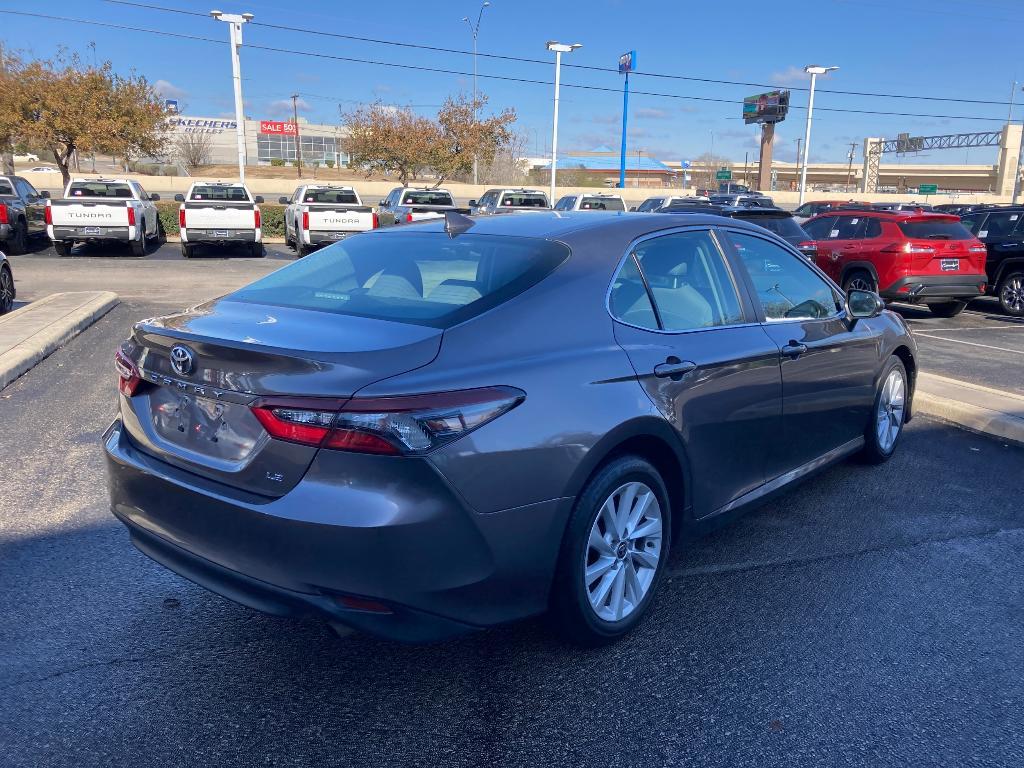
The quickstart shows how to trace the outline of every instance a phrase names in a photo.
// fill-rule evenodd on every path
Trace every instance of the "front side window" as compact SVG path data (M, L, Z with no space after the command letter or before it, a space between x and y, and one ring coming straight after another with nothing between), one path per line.
M701 230L671 234L644 240L635 247L633 253L649 288L661 329L668 331L686 331L740 323L743 317L737 290L722 255L709 231Z
M769 322L776 321L814 319L833 317L841 311L842 306L831 286L808 266L804 260L772 242L743 233L732 231L730 235L752 280L755 290Z
M464 234L452 240L444 233L402 232L380 237L355 237L328 247L271 274L228 296L228 300L358 316L446 329L512 298L546 277L570 255L567 246L541 239Z

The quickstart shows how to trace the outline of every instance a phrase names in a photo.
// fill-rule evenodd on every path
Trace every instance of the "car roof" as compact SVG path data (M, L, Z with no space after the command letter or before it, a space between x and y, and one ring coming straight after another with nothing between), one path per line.
M840 215L845 216L855 216L869 218L877 218L896 219L903 221L910 219L953 220L959 220L959 217L954 214L930 211L904 210L868 209L842 208L820 214L815 218Z
M563 240L571 239L574 233L601 231L611 236L620 235L626 242L647 233L687 225L721 225L723 217L713 209L707 212L693 213L682 223L678 215L667 213L610 212L596 211L577 212L544 210L528 214L512 214L504 216L469 216L474 223L467 231L473 234ZM444 219L438 218L424 222L374 230L373 236L388 236L394 233L423 232L444 233L445 229ZM764 232L759 228L740 221L737 226L749 227L751 231Z
M1007 212L1005 211L1019 212L1024 211L1024 205L988 204L990 205L981 205L965 206L970 208L969 213L994 212Z

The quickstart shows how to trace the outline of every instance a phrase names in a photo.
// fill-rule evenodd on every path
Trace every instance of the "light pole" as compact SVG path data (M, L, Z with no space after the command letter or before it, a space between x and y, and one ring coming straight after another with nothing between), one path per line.
M800 177L798 205L802 205L804 201L809 148L816 77L840 69L836 66L809 65L804 68L805 72L811 75L805 132L803 147L803 160Z
M236 14L226 14L218 10L213 10L209 13L214 18L229 23L233 76L239 173L240 182L245 182L245 168L246 158L244 116L241 85L239 50L242 44L242 24L249 22L254 18L254 14L250 13Z
M469 17L463 17L463 21L469 25L473 40L473 120L475 125L477 118L477 41L483 12L485 8L490 6L490 2L484 1L481 6L475 27ZM478 184L478 158L474 152L473 163L473 185Z
M557 154L558 119L560 72L561 57L563 53L569 53L583 46L579 43L569 44L563 44L556 41L548 41L546 45L547 49L555 53L555 72L554 87L553 120L551 163L550 193L549 198L551 205L555 202Z

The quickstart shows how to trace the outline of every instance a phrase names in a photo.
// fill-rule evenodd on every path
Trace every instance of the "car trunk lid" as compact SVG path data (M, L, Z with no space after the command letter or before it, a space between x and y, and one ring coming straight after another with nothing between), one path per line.
M356 390L381 379L417 368L432 361L440 348L440 329L373 319L221 299L173 316L138 323L122 351L137 366L144 383L131 398L122 396L122 416L128 433L144 450L173 465L228 485L268 496L282 496L300 480L318 448L271 439L249 407L264 397L321 398L326 408L339 408Z

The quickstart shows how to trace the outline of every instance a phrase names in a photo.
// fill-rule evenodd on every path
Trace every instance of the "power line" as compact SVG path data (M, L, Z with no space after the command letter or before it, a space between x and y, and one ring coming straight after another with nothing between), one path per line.
M471 51L345 34L265 22L251 21L251 26L382 45L423 50L434 52L470 56L475 55ZM816 88L818 93L877 98L904 99L983 105L1007 106L1008 102L1004 101L858 91ZM753 82L737 81L654 72L634 72L633 76L756 88L778 89L781 85ZM206 18L208 14L171 8L129 0L101 0L107 3ZM550 66L549 60L479 52L478 57ZM618 74L617 68L565 63L563 67L582 70ZM787 90L808 91L809 86L786 86Z
M473 73L458 70L342 56L317 52L246 43L246 48L286 54L311 57L349 63L367 64L416 71L471 77ZM140 27L29 12L0 9L0 13L109 28L118 30L140 32L222 45L222 40ZM820 107L816 111L838 113L939 119L1004 122L1001 118L966 115L947 115ZM735 105L741 104L742 100L645 91L633 91L634 95ZM550 86L550 81L502 75L480 73L480 78L509 82ZM619 88L571 83L562 83L562 87L601 92L621 93ZM791 105L789 109L806 110L805 106Z

